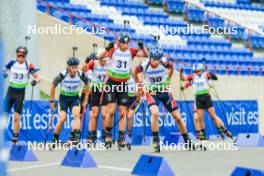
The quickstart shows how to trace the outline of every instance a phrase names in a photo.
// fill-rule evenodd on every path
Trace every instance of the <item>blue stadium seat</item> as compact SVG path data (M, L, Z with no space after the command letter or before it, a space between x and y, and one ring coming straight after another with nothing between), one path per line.
M189 10L188 8L188 20L195 22L203 22L205 21L204 12L203 10L194 8L190 8Z

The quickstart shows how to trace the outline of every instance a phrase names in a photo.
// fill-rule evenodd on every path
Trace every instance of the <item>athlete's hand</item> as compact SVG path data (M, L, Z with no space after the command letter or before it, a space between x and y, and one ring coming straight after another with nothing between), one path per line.
M38 83L36 82L38 81L34 80L32 82L31 80L31 85L34 86Z
M55 111L56 107L55 101L54 100L50 100L50 107L52 111Z
M182 91L185 89L184 86L181 86L180 89Z
M110 42L105 48L107 52L108 51L114 47L114 42Z
M141 40L139 40L138 43L138 47L141 49L145 48L144 47L144 42Z
M143 96L144 94L144 88L143 90L144 85L142 83L138 83L137 85L136 94L138 96Z
M4 78L7 78L8 76L7 72L6 74L5 72L3 75Z

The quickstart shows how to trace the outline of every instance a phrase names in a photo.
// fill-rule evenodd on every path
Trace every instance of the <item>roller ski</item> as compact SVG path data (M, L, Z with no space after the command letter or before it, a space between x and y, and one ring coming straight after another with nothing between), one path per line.
M124 140L118 140L118 149L120 152L123 148L127 148L130 152L131 148L131 144L128 143Z
M131 145L127 142L126 143L125 137L125 133L124 132L120 132L119 135L120 136L117 145L118 143L118 149L120 152L123 148L127 148L130 152L131 149Z
M234 138L232 134L227 128L223 128L223 131L226 136L227 137L231 139L232 140L234 140Z
M89 148L94 147L95 147L96 143L96 139L92 138L88 138L86 142L86 143Z

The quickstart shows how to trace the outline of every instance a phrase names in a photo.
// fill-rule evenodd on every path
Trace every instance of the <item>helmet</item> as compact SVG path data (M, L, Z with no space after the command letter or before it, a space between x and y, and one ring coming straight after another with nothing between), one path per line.
M160 60L161 59L163 55L163 51L161 47L159 46L161 45L155 44L157 45L152 45L154 46L150 47L149 52L150 57L156 59Z
M119 32L118 41L122 43L126 43L126 42L130 41L131 37L129 33L125 32L121 32L120 34Z
M90 59L95 60L97 59L97 57L96 53L91 53L89 56Z
M76 58L74 57L72 57L68 59L67 64L69 66L75 66L79 65L79 60Z
M22 49L25 50L25 55L29 54L28 53L28 49L26 47L20 46L16 49L16 53L18 53L18 51Z
M193 65L193 72L200 71L204 71L204 67L203 64L200 63L196 65Z

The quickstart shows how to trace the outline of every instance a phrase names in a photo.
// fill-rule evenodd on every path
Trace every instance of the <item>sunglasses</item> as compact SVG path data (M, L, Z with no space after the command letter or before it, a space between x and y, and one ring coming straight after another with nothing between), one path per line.
M25 55L17 55L18 58L23 57L21 58L25 58Z

